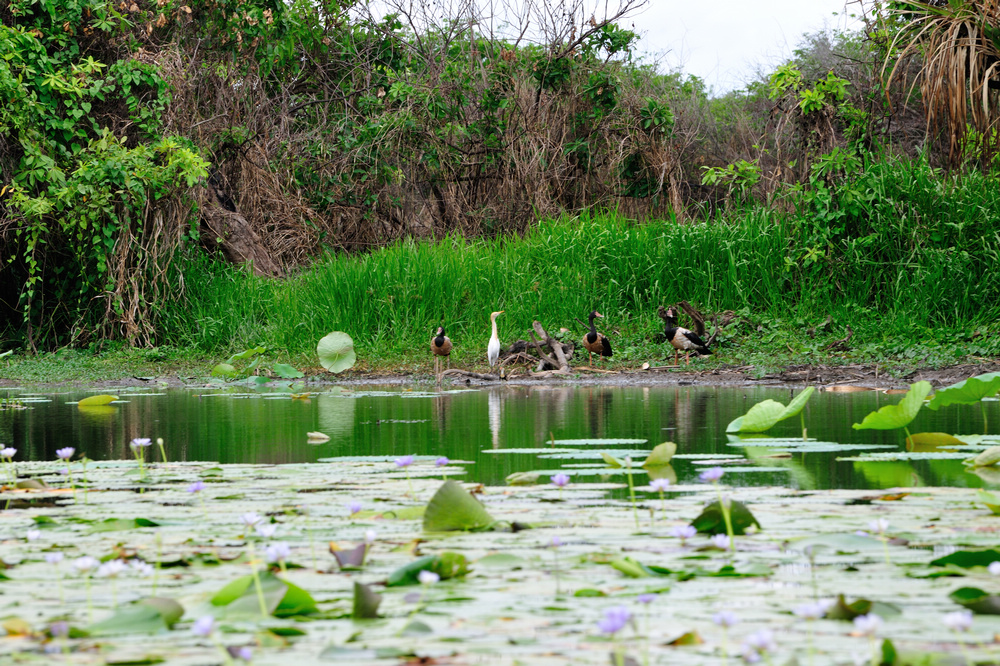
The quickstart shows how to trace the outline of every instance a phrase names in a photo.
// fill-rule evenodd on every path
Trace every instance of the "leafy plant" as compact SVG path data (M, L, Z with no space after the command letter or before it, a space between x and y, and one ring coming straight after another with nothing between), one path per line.
M807 433L803 417L801 413L805 405L815 391L815 387L810 386L803 390L786 406L779 402L769 399L760 402L751 407L746 414L735 419L727 426L726 432L755 433L765 432L781 421L799 414L802 428L803 440L807 438Z
M430 500L424 513L423 529L428 532L438 532L487 529L496 522L479 501L454 480L445 480Z
M356 357L351 337L343 332L335 331L322 338L317 345L317 352L321 365L330 372L339 373L351 368L356 361Z
M1000 373L995 372L978 375L937 390L928 404L928 409L935 410L951 404L972 404L979 403L981 407L984 425L984 435L988 430L988 419L983 398L995 396L1000 390Z
M867 415L862 422L853 424L853 429L878 429L882 430L903 428L908 439L912 437L906 427L916 417L924 403L926 397L933 388L928 381L920 381L911 385L910 389L900 402L894 405L887 405Z

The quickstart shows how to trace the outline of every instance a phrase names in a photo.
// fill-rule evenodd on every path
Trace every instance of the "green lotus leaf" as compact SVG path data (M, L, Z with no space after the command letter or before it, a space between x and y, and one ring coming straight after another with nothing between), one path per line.
M928 408L934 410L952 404L973 404L979 402L982 398L994 396L1000 391L1000 372L993 372L975 376L936 391L934 395L928 404Z
M235 367L228 363L218 363L211 371L211 376L218 377L231 378L237 376L237 371Z
M971 465L975 467L986 467L995 465L1000 462L1000 446L993 446L981 452L971 460Z
M429 502L424 513L423 530L430 532L437 532L486 529L492 525L495 521L478 500L469 493L458 483L452 480L447 480L441 486Z
M335 331L322 338L317 345L317 352L321 365L330 372L339 373L351 368L357 361L352 338L344 332Z
M726 534L727 530L725 520L719 502L715 501L705 507L701 514L692 521L691 525L695 527L699 533L713 534ZM759 523L747 506L739 501L730 500L730 514L734 535L740 535L745 534L747 529L753 526L762 529Z
M294 379L301 378L305 376L303 372L288 364L276 363L273 367L274 373L279 377L283 379Z
M910 389L898 404L884 406L878 410L867 415L862 422L853 424L853 429L876 429L885 430L905 427L915 418L923 404L924 400L932 388L930 383L926 381L920 381L911 385Z
M428 555L417 559L412 562L397 569L390 574L386 582L386 587L417 585L419 581L418 575L422 571L431 571L439 575L442 580L458 577L464 577L470 570L467 560L463 554L448 551L435 555Z
M91 625L85 630L89 636L102 636L124 634L144 634L166 632L184 615L184 607L173 599L154 597L141 600L118 610L111 616L97 623Z
M949 596L951 600L960 605L977 614L1000 615L1000 595L992 595L982 589L970 587L963 587L952 592Z
M954 566L963 568L980 567L988 567L993 561L1000 561L1000 551L992 549L974 551L968 550L958 551L931 561L928 565L937 567Z
M354 592L353 596L352 619L374 619L378 617L377 611L382 599L381 595L373 591L370 586L355 581L353 590Z
M600 452L601 457L610 467L615 468L621 468L625 466L624 461L618 459L606 452Z
M77 403L79 407L90 407L107 405L113 401L118 400L118 396L105 394L101 394L99 395L90 396L81 400Z
M646 459L642 464L642 468L657 467L661 467L669 464L676 452L678 446L673 442L664 442L654 448Z
M317 609L315 602L309 593L301 588L279 578L267 570L258 574L261 590L268 613L277 617L286 617L314 613ZM260 603L252 575L247 575L232 581L209 600L212 605L225 608L225 615L231 617L260 617Z
M994 515L1000 515L1000 498L995 494L978 488L976 495L976 500L983 503Z
M727 427L727 432L755 433L765 432L779 422L799 414L815 391L815 387L810 386L802 391L786 406L779 402L769 399L760 402L751 407L747 413L731 422Z

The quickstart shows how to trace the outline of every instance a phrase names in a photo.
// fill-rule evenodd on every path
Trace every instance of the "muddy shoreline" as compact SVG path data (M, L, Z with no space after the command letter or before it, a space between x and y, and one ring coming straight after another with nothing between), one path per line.
M851 387L888 390L905 388L913 382L926 380L936 387L949 385L979 374L1000 371L1000 362L953 365L945 368L922 368L899 374L884 365L870 364L842 365L789 365L775 371L766 372L756 366L723 366L698 370L682 366L602 372L581 368L568 375L530 376L520 368L501 383L523 385L540 385L652 386L661 385L727 386L793 386L814 385L822 389L847 390ZM26 382L0 377L0 389L21 386L65 388L78 386L95 387L146 387L155 386L177 388L206 386L205 377L164 374L156 377L128 376L107 380L72 380L53 382ZM347 372L337 376L318 371L296 381L310 386L349 385L376 385L405 386L434 384L434 375L426 373ZM461 376L445 378L443 384L453 386L487 386L500 384L500 380Z

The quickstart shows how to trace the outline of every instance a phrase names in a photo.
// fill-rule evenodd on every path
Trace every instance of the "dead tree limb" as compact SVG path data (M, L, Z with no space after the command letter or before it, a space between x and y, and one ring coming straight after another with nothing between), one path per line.
M544 352L538 342L533 332L529 330L529 336L532 343L538 352L540 357L544 363L548 363L550 367L555 368L559 367L556 361L546 354ZM544 369L544 364L543 366L538 369Z
M823 351L847 351L849 348L846 343L853 337L853 332L849 324L847 327L847 335L843 338L835 341L826 346Z
M703 338L706 334L705 323L705 319L704 315L685 300L678 304L681 309L692 319L695 330L699 337Z
M557 366L560 371L567 372L570 370L568 362L562 348L562 344L555 340L549 335L538 321L533 321L533 328L538 337L544 340L546 344L555 356L557 362Z
M452 376L470 378L492 381L496 381L500 379L499 375L477 373L454 368L445 370L441 374L441 376Z

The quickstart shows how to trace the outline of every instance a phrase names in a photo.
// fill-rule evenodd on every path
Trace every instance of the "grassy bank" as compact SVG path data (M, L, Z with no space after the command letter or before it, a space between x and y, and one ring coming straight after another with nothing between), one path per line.
M355 339L360 369L407 372L431 367L427 344L433 328L443 322L455 343L453 363L463 367L484 366L490 311L505 310L498 322L503 343L525 337L536 318L553 331L564 325L575 340L585 331L579 320L595 308L607 316L601 323L617 351L611 366L629 367L667 357L667 350L655 337L662 327L656 306L687 300L706 312L736 311L737 318L720 337L715 356L701 363L756 364L771 368L787 363L883 362L906 367L942 365L1000 356L1000 194L990 179L975 175L950 183L920 163L897 163L893 168L877 164L822 199L821 192L798 198L795 206L751 207L687 225L669 219L638 223L612 213L539 221L525 236L469 240L454 235L438 241L404 242L363 255L328 255L295 276L277 282L193 253L174 278L185 287L173 307L162 310L155 324L162 344L158 351L122 350L111 364L139 370L172 363L197 367L251 346L267 346L272 358L316 368L316 341L332 330L346 331ZM849 325L853 332L848 352L825 351L831 342L845 336Z

